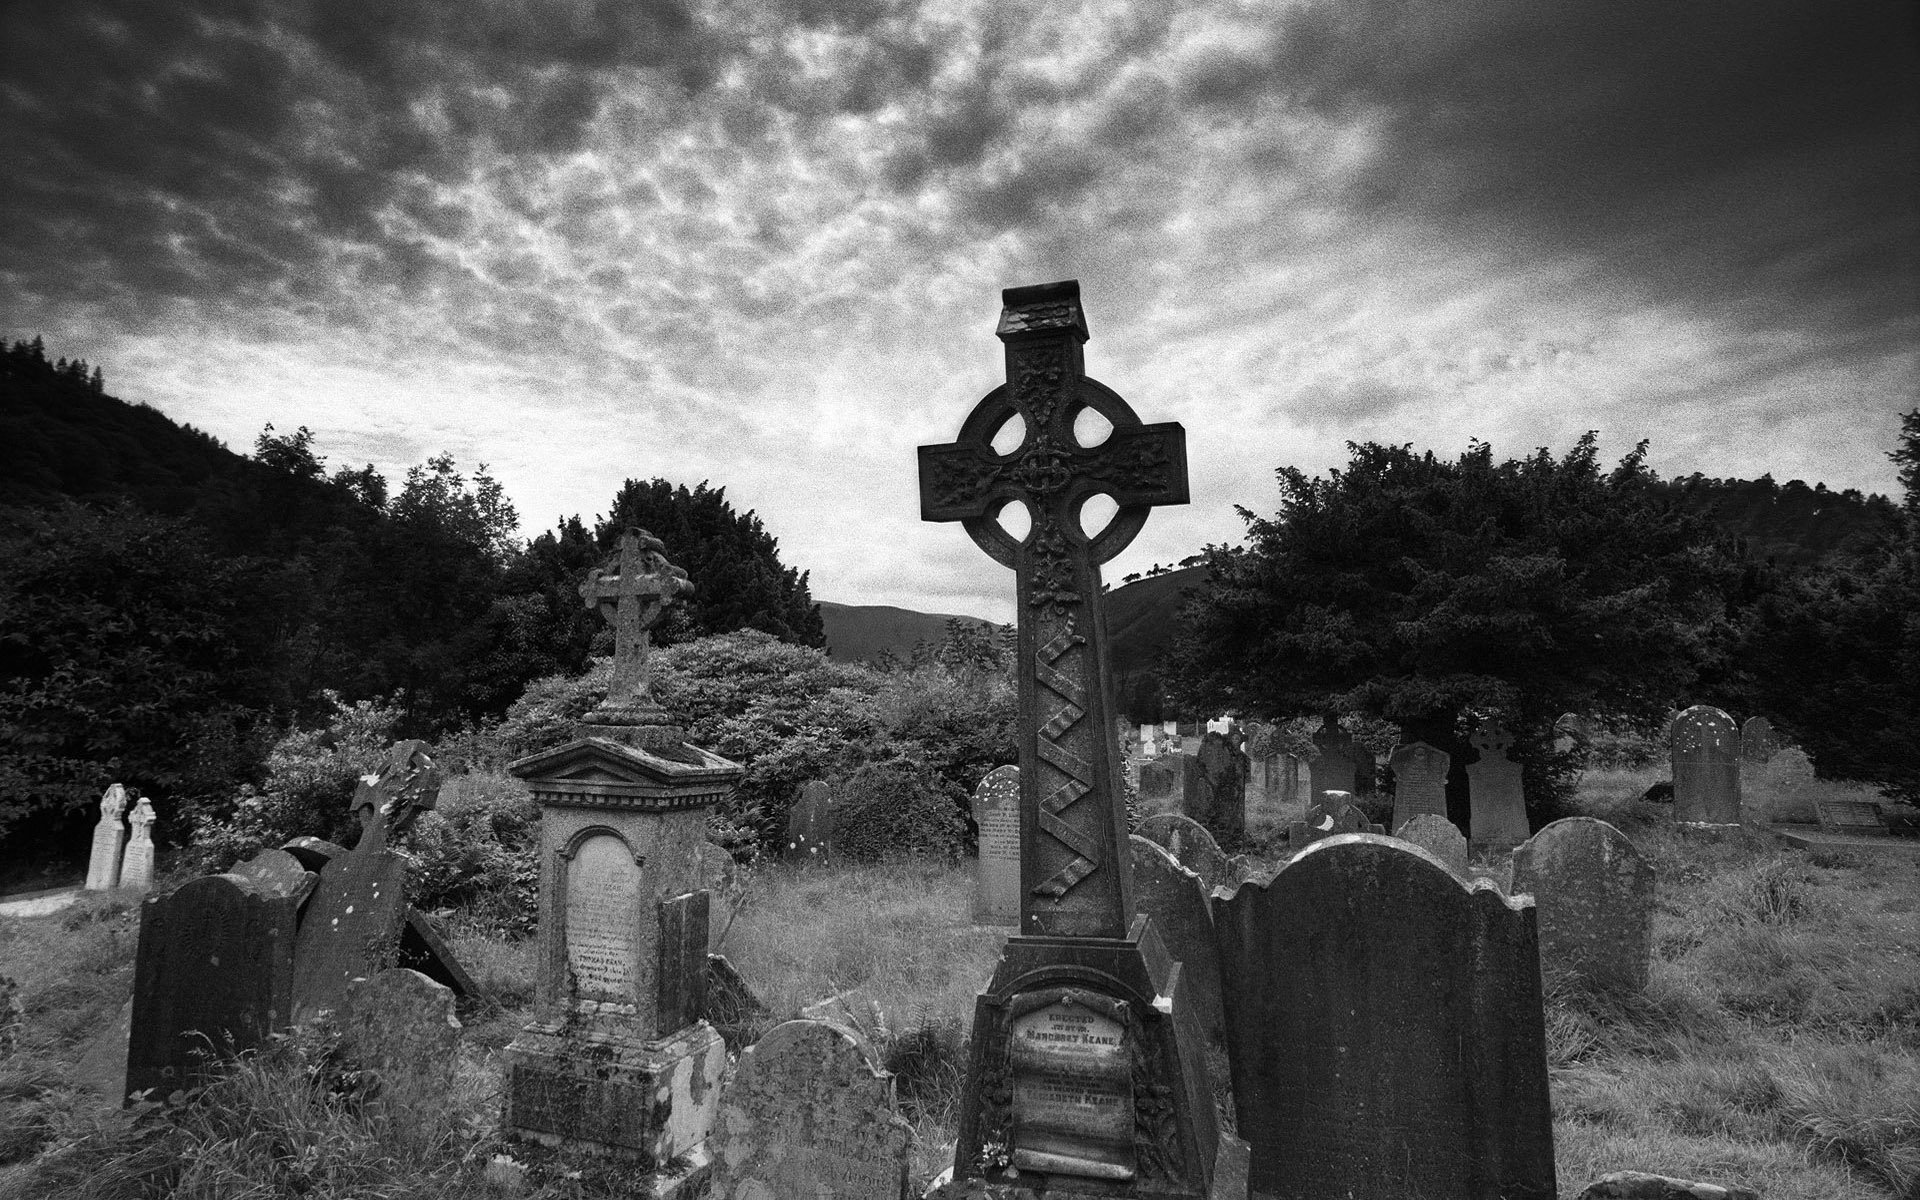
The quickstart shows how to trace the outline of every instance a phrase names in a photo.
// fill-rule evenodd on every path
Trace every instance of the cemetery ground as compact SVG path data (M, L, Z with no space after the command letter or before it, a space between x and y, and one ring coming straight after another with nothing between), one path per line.
M1769 1200L1920 1197L1920 863L1909 858L1790 848L1755 823L1736 833L1706 838L1674 831L1669 806L1639 799L1664 768L1588 771L1575 806L1625 831L1659 873L1651 984L1638 996L1583 996L1549 974L1547 1025L1560 1195L1570 1197L1599 1174L1633 1168L1751 1188ZM104 892L49 916L0 920L0 962L17 982L21 1017L12 1038L0 1027L0 1191L3 1200L142 1197L405 1197L619 1195L620 1174L581 1163L555 1164L499 1139L500 1052L525 1020L533 998L533 941L499 936L499 904L483 899L446 917L453 946L485 994L464 1009L461 1063L444 1103L395 1113L361 1103L361 1081L325 1027L306 1029L239 1063L188 1105L113 1110L87 1089L89 1046L113 1020L130 987L138 910L127 898ZM775 863L747 869L746 899L719 947L767 1007L722 1029L736 1050L813 1000L862 988L887 1018L873 1036L916 1133L915 1185L949 1164L974 994L990 974L1005 930L971 925L972 864L911 860L802 870ZM1255 803L1248 835L1257 847L1301 814ZM1794 817L1760 779L1747 788L1754 815ZM508 1152L532 1168L523 1176L492 1165ZM1499 877L1499 863L1475 860L1474 873Z

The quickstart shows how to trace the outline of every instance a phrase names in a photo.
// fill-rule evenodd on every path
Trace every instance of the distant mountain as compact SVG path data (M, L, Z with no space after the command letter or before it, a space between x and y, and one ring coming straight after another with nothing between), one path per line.
M916 611L891 606L851 605L820 601L818 606L824 625L830 659L841 662L871 662L887 651L905 661L918 643L936 644L941 640L950 619L989 629L995 628L994 623L978 618Z

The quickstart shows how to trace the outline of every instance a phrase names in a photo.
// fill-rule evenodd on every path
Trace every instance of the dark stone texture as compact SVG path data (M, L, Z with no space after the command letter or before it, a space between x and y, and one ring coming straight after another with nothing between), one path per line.
M1140 823L1136 834L1157 844L1169 852L1179 864L1197 875L1207 890L1227 885L1237 877L1230 860L1206 828L1186 815L1169 813L1148 817Z
M1207 886L1197 873L1185 867L1156 842L1135 834L1130 840L1138 911L1149 914L1182 967L1183 991L1191 999L1201 1030L1212 1047L1225 1048L1225 1031L1218 958Z
M1612 825L1587 816L1554 821L1514 851L1510 893L1534 896L1542 964L1591 989L1637 991L1646 987L1651 961L1655 873L1630 840Z
M1759 1193L1742 1187L1718 1185L1635 1171L1623 1171L1608 1174L1594 1181L1579 1193L1575 1200L1760 1200Z
M1737 824L1741 821L1739 763L1740 733L1732 717L1720 709L1707 705L1695 705L1679 713L1670 725L1675 821L1692 824Z
M1209 731L1202 739L1199 750L1186 775L1183 800L1183 813L1208 829L1216 841L1231 845L1241 844L1246 833L1246 796L1250 770L1248 757L1224 734Z

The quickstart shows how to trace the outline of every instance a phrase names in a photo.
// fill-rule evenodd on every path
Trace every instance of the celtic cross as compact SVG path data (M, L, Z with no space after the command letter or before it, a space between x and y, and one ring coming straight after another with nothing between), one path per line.
M695 590L685 571L669 563L663 553L665 544L643 529L629 529L621 535L617 555L602 568L591 569L580 590L588 608L597 610L614 627L615 641L612 674L607 699L596 715L604 716L651 711L649 662L650 629L670 604Z
M1022 934L1123 938L1133 918L1131 871L1108 678L1099 565L1115 556L1139 533L1152 506L1188 502L1184 431L1178 423L1143 424L1121 396L1084 375L1082 345L1089 336L1076 281L1005 290L997 335L1005 345L1006 383L990 391L965 419L956 442L918 448L922 518L931 521L959 521L983 551L1016 572L1021 750ZM1102 493L1118 506L1107 527L1090 536L1080 527L1081 506ZM1100 445L1081 446L1074 429L1076 418L1090 408L1113 427ZM1017 541L998 522L999 511L1018 500L1031 518L1028 534ZM1024 423L1024 441L1008 454L996 453L991 440L1016 416Z

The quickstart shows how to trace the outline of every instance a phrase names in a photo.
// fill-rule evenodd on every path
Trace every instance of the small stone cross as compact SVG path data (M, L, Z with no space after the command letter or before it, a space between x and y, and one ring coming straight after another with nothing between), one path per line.
M629 529L621 535L618 552L604 567L591 570L580 591L588 608L596 609L615 629L615 654L605 710L638 709L650 706L649 631L671 603L695 590L685 571L669 562L664 555L664 543L643 529Z
M922 518L931 521L958 521L989 556L1015 570L1018 601L1022 836L1022 933L1122 939L1133 917L1130 857L1107 676L1099 565L1117 555L1142 528L1152 506L1188 502L1184 432L1177 422L1145 425L1119 395L1084 375L1082 344L1089 336L1076 281L1005 290L997 336L1004 342L1007 383L992 390L966 418L955 443L919 447ZM1099 493L1110 497L1118 508L1105 528L1090 537L1079 524L1081 506ZM1082 446L1074 430L1076 417L1089 408L1113 426L1107 439L1095 446ZM1032 518L1027 537L1016 541L996 520L1002 508L1018 500ZM1025 426L1024 442L1005 456L994 451L991 439L1017 416Z
M355 850L382 850L409 827L420 812L435 809L443 776L431 757L429 745L422 740L408 740L395 743L388 751L387 760L376 772L360 777L351 806L362 827L362 837Z

